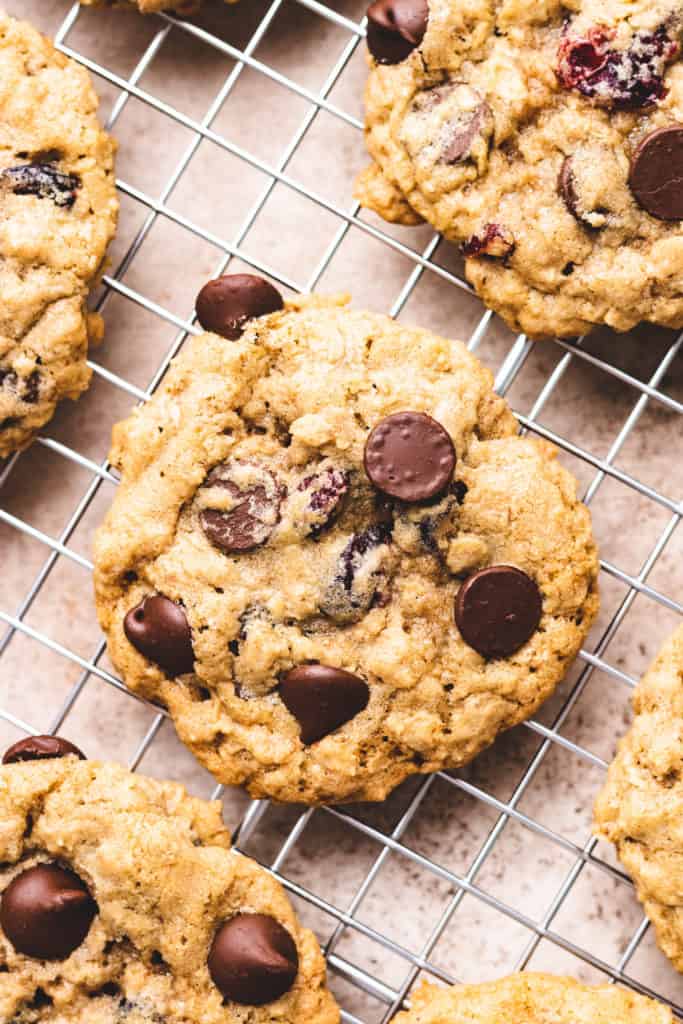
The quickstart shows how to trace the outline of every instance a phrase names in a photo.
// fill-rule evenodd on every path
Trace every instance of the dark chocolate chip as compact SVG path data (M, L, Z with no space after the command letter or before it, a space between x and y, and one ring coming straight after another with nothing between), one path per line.
M80 178L75 175L62 173L50 164L34 163L0 170L0 186L4 186L16 195L31 195L52 200L59 207L71 208L75 204L77 191L81 186Z
M200 523L208 539L219 548L227 553L245 552L266 543L280 519L280 508L286 494L286 489L271 471L254 463L240 462L236 460L216 466L206 479L204 487L226 489L235 504L228 510L205 508L200 511Z
M391 550L391 525L375 524L352 536L340 554L332 576L325 589L320 600L320 609L323 614L339 622L350 623L360 621L373 605L380 601L388 581L387 573Z
M367 474L373 484L384 493L405 502L424 502L443 492L452 479L456 460L455 450L448 432L436 421L424 413L407 411L394 414L380 421L370 433L365 446L364 463Z
M306 493L308 497L306 518L310 533L316 538L322 531L334 521L340 512L349 489L350 479L348 472L337 467L331 466L305 477L298 486L297 491Z
M683 125L677 124L657 129L644 138L635 151L631 164L629 184L638 204L655 218L666 221L683 220Z
M486 568L470 576L462 585L457 595L455 607L456 623L465 642L483 656L491 659L504 658L514 653L526 643L538 628L542 612L542 598L537 585L527 574L514 567L506 565L498 565Z
M426 31L429 13L427 0L377 0L367 8L367 44L371 54L381 64L397 64L404 60L421 43Z
M0 923L5 935L16 951L32 958L44 960L64 960L85 940L98 907L85 885L78 876L54 863L43 863L29 869L16 876L2 894L0 905Z
M45 735L40 735L26 738L18 741L7 749L2 760L2 764L11 764L20 762L63 758L70 755L74 755L80 759L85 760L85 755L74 745L68 741L57 736Z
M124 620L124 629L127 639L142 655L162 668L164 672L172 678L192 671L194 663L191 631L184 608L162 595L153 595L145 598L127 613Z
M207 283L198 294L196 302L196 313L202 328L232 340L239 339L247 320L274 312L283 308L283 298L274 286L259 276L246 274L224 275Z
M281 681L279 691L281 698L287 709L299 722L302 742L306 745L311 745L333 732L360 713L368 704L370 693L366 682L357 676L339 668L318 664L309 664L299 666L287 672Z
M241 913L222 924L216 933L208 956L208 969L215 984L226 999L244 1005L262 1006L278 999L291 989L298 973L299 959L296 944L287 930L272 917L262 914Z

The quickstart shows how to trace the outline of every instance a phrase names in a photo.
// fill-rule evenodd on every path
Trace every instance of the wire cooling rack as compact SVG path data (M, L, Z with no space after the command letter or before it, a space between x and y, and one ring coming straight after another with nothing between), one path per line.
M398 231L361 212L350 198L350 171L362 166L360 92L363 76L363 10L351 0L328 7L314 0L244 0L238 9L212 10L196 21L70 7L55 36L59 48L91 70L105 99L107 127L120 136L121 231L96 304L108 323L108 345L93 356L94 385L77 406L62 410L31 450L0 466L0 527L5 579L0 596L0 725L9 736L45 731L103 736L96 753L128 760L130 767L185 778L226 801L227 821L239 815L236 843L275 874L321 939L346 1022L387 1022L406 1001L417 978L476 981L528 967L623 983L663 999L683 1015L683 983L657 951L630 884L609 850L590 837L590 810L616 739L625 729L628 699L636 678L683 613L680 447L683 436L681 338L650 329L623 340L610 335L537 345L513 335L471 295L455 252L425 228ZM352 285L357 302L470 339L467 346L495 370L496 388L514 404L523 430L552 442L579 479L602 545L603 615L567 680L537 718L504 737L465 771L410 780L383 805L324 809L280 808L215 788L180 748L164 712L131 696L111 670L89 606L90 538L117 482L105 458L110 425L150 395L189 334L198 332L191 312L196 291L208 277L240 266L265 274L287 291L340 290Z

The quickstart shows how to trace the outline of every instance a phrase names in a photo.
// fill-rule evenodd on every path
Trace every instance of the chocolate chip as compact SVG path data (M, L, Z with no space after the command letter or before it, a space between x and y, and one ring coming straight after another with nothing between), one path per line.
M677 124L657 129L642 140L632 158L629 181L631 189L640 206L657 219L668 221L683 220L683 125Z
M512 566L498 565L486 568L470 576L462 585L457 595L455 607L456 623L465 642L486 658L494 659L507 657L523 646L538 628L542 612L542 599L537 584L527 574Z
M291 989L298 973L299 959L296 944L287 930L272 917L262 914L241 913L222 924L216 933L208 956L208 969L215 984L226 999L244 1005L262 1006L278 999Z
M558 191L568 210L584 227L593 230L601 230L607 227L620 227L633 209L633 201L626 185L624 167L612 148L596 143L580 146L563 161L558 180Z
M85 755L74 745L68 741L56 736L44 735L30 737L20 740L8 748L3 756L2 763L7 764L36 760L59 759L73 754L80 759L85 760Z
M347 624L360 621L373 605L380 600L388 581L388 571L391 558L391 526L383 524L374 524L365 530L353 535L340 554L332 575L323 592L319 604L322 613L338 622Z
M31 195L52 200L56 206L70 208L75 204L77 191L81 186L80 178L75 175L62 173L50 164L34 163L0 170L0 186L9 189L14 195Z
M274 286L259 276L246 274L224 275L207 283L198 294L196 302L196 313L202 328L232 340L239 339L247 320L283 309L283 298Z
M124 620L124 631L128 640L142 655L162 668L164 672L172 678L192 671L194 663L191 631L184 608L162 595L153 595L143 599L141 603L128 612Z
M381 64L397 64L404 60L422 42L427 26L429 11L427 0L377 0L367 8L367 44L371 54Z
M482 140L487 145L493 130L493 115L490 107L479 92L464 82L453 80L437 85L418 93L411 107L410 114L419 117L424 121L435 111L435 119L428 121L440 151L440 161L450 165L462 162L471 157L477 140Z
M312 536L316 537L335 520L341 510L350 485L350 478L348 472L331 465L318 472L309 475L302 480L298 486L297 491L306 495L308 500L305 512L306 525Z
M315 743L352 719L367 706L370 694L368 686L364 680L353 674L341 669L319 664L306 664L292 669L282 678L279 690L280 696L287 709L297 720L300 726L302 742L307 745Z
M78 876L54 863L43 863L29 869L16 876L2 894L0 905L0 924L7 938L17 952L36 959L49 960L64 960L85 940L98 907L85 885Z
M394 414L380 421L370 433L365 446L364 463L367 474L373 484L384 493L405 502L424 502L441 493L451 481L455 467L456 455L450 436L439 423L424 413L406 411Z
M225 553L245 552L266 543L280 519L280 508L287 490L272 472L256 463L236 460L216 466L208 476L203 488L217 488L229 492L228 508L203 508L200 513L200 523L208 539ZM205 500L210 503L208 495Z

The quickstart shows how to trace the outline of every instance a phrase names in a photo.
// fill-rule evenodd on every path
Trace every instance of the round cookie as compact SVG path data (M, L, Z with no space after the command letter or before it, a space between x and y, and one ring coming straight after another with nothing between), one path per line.
M547 444L518 437L516 420L492 387L492 377L462 345L378 315L350 310L344 299L298 298L267 316L246 320L242 303L233 307L244 331L237 341L206 333L189 341L152 400L115 428L111 460L121 473L121 486L95 544L96 603L112 659L130 689L168 707L181 738L220 781L246 784L252 795L308 803L380 799L410 774L464 765L504 730L529 717L552 692L580 647L596 613L598 562L587 509L576 499L575 483ZM457 593L467 580L469 599L456 608ZM226 331L235 324L224 306Z
M100 273L107 246L115 231L118 209L114 176L114 142L100 127L96 114L98 103L87 71L55 50L49 41L33 28L0 12L0 321L0 459L27 445L53 414L58 400L65 397L75 399L87 388L91 374L86 362L89 342L100 341L104 329L99 315L89 313L85 305L89 289Z
M396 1016L392 1024L499 1024L502 1020L508 1024L576 1024L670 1024L675 1019L669 1008L653 1000L624 988L611 985L587 986L567 977L525 972L480 984L461 985L446 989L425 983L411 994L411 1009Z
M595 830L597 835L614 843L620 860L634 880L639 898L655 929L658 944L679 972L683 972L683 781L681 769L683 754L683 629L682 625L664 647L635 690L633 701L635 717L630 730L620 742L617 754L609 769L606 783L595 805Z
M291 1022L337 1024L340 1014L325 986L325 963L313 934L301 928L281 887L260 866L230 850L230 837L221 820L220 805L189 797L182 786L134 775L118 765L66 758L16 762L0 766L0 1020L36 1024L185 1024L189 1021L216 1024Z
M393 222L416 223L423 219L464 249L467 276L483 300L516 329L532 337L580 335L602 324L624 332L643 320L673 328L683 328L683 66L680 61L683 18L675 0L543 0L472 0L465 4L444 0L378 0L367 10L371 69L366 92L366 139L374 163L357 181L360 202Z

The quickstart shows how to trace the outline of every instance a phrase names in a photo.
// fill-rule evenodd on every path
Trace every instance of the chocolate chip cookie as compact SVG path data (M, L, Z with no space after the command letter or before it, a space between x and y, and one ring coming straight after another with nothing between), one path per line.
M567 977L525 972L486 983L445 988L424 984L411 994L411 1009L394 1018L393 1024L501 1024L546 1024L549 1020L557 1024L670 1024L675 1019L668 1007L624 988L611 985L587 986Z
M282 889L263 869L230 849L230 837L221 820L220 805L189 797L181 786L134 775L118 765L86 761L72 745L50 736L17 743L5 756L0 777L0 1020L17 1024L188 1024L234 1024L248 1020L253 1024L337 1024L340 1015L325 985L324 961L313 934L301 928Z
M265 282L242 275L211 281L196 301L201 323L218 331L191 339L152 400L115 428L111 459L123 478L112 508L96 539L96 604L112 660L131 689L168 707L181 738L220 781L246 784L253 795L310 803L381 799L408 775L464 765L502 731L529 717L552 692L581 645L596 613L598 564L587 509L576 499L576 485L547 444L517 436L517 423L503 400L493 393L492 376L461 345L372 313L352 311L343 299L307 298L286 302Z
M626 4L602 0L508 0L495 4L485 0L375 0L368 9L368 41L371 69L366 94L366 139L374 163L357 181L360 202L390 220L414 224L424 219L464 250L467 276L483 300L516 329L532 337L580 335L601 324L624 332L643 320L674 328L683 328L683 89L683 11L676 0L635 0Z
M631 728L620 744L595 808L595 829L599 836L614 843L620 860L633 879L647 915L654 925L658 944L679 971L683 972L683 799L683 778L681 772L683 750L683 625L667 643L636 689L633 702L635 717Z
M56 51L51 43L30 26L0 13L0 123L3 141L0 150L0 436L0 459L29 444L37 431L52 417L58 400L64 397L75 399L87 388L91 374L86 362L89 341L99 341L104 330L100 316L88 312L85 303L115 229L118 209L114 177L114 142L101 129L96 116L98 103L86 70Z

